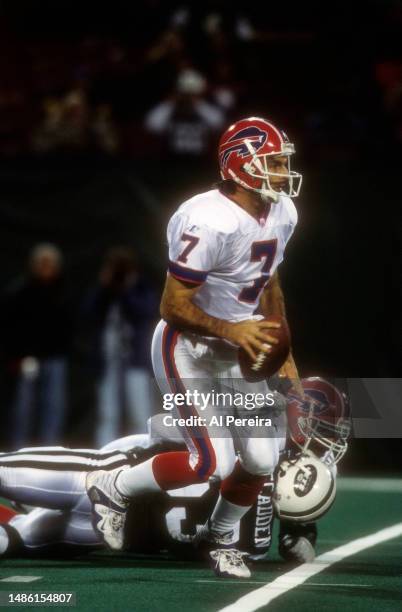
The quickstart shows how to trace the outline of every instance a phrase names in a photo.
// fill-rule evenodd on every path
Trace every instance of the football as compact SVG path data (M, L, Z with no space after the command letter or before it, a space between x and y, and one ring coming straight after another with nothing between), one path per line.
M238 360L242 374L245 380L249 382L259 382L274 374L279 370L286 360L289 354L291 344L290 331L286 319L280 316L271 316L263 319L269 321L276 321L282 325L278 328L269 330L269 334L279 340L278 344L268 345L270 348L268 352L260 351L254 362L244 348L240 347L238 351Z

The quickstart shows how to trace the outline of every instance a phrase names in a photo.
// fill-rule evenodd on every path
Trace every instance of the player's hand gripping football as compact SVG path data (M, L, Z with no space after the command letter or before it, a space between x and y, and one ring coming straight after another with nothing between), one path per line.
M241 347L250 355L251 359L255 361L260 351L268 352L269 348L266 344L271 345L278 344L278 339L268 333L270 329L280 329L280 323L273 321L268 321L247 320L236 323L230 323L224 337L231 342Z

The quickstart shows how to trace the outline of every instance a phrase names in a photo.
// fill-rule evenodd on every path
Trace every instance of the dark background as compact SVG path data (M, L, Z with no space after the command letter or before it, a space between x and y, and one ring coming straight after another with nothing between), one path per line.
M158 288L162 286L166 265L165 226L170 214L185 197L211 185L217 179L216 146L219 134L211 135L207 151L198 158L188 159L173 155L143 129L146 111L172 93L179 70L190 65L205 75L207 82L206 98L211 97L219 79L217 65L227 63L226 85L235 93L236 103L226 114L227 122L252 114L264 116L284 128L297 148L295 167L304 174L302 193L297 202L300 221L281 272L293 337L294 351L301 374L347 377L401 377L402 338L401 300L401 225L402 63L400 44L402 29L402 2L396 1L337 2L328 7L325 2L253 3L240 9L233 2L208 2L116 1L108 4L60 0L35 2L2 1L0 5L0 280L4 287L24 270L28 250L37 242L50 241L60 246L65 254L66 274L74 302L79 304L83 291L95 279L104 250L116 244L129 244L137 250L145 270ZM85 331L79 330L72 358L68 443L90 443L94 413L91 374L87 368ZM80 99L77 112L87 135L77 143L44 150L36 143L46 104L75 93ZM345 462L345 470L380 469L388 471L402 467L399 441L355 441ZM100 108L106 108L116 145L108 148L99 143L91 126ZM12 384L3 370L1 392L2 410L7 413ZM203 24L211 14L220 16L219 33L208 34ZM177 17L177 11L185 7L187 16L184 26ZM241 34L245 22L251 35Z

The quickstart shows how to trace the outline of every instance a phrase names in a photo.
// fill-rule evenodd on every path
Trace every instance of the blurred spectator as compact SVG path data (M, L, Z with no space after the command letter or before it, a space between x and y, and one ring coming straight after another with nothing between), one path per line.
M152 415L152 390L150 382L150 346L153 324L157 315L157 298L153 288L145 276L141 276L133 250L125 247L115 247L106 254L97 286L89 291L84 304L84 313L91 322L94 334L94 356L101 369L97 385L98 420L96 434L96 444L102 446L121 434L126 409L130 433L145 431L147 419Z
M38 244L32 251L29 258L29 265L27 277L17 281L3 296L1 312L1 322L4 354L9 371L16 375L17 381L13 411L11 417L12 428L9 438L11 448L19 448L27 444L35 434L41 444L59 444L62 438L66 412L66 389L68 369L68 357L72 336L72 320L71 311L66 297L62 275L62 255L59 249L51 244Z
M103 104L93 110L89 104L85 90L81 86L71 90L63 98L46 98L43 103L43 120L34 132L33 139L33 147L35 151L40 153L58 150L80 150L84 151L96 149L111 154L117 152L119 143L116 128L112 116L111 109L107 104Z
M204 96L207 84L206 80L198 71L191 69L184 69L179 73L175 92L171 98L160 103L149 112L145 119L145 126L151 133L161 136L164 140L169 152L179 155L201 156L208 153L211 133L218 131L223 127L225 116L222 110L217 106L208 102Z
M49 98L44 100L43 107L44 116L42 121L35 132L33 140L34 149L38 152L44 152L62 149L84 149L88 144L88 107L85 94L82 90L70 91L64 98Z
M119 148L119 140L116 127L112 115L112 110L109 104L99 104L94 111L92 121L92 129L95 140L98 144L101 150L106 153L112 154L117 152Z

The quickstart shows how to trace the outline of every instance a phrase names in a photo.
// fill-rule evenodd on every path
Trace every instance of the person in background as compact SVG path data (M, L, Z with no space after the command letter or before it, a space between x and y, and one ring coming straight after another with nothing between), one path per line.
M11 427L9 438L11 447L27 445L34 438L39 440L41 444L50 444L61 443L66 415L66 390L68 371L68 357L72 340L72 312L66 295L62 271L63 265L62 253L58 247L52 244L43 243L35 246L29 256L27 273L25 277L16 281L4 292L1 307L1 321L4 357L6 361L7 371L16 376L16 387L10 419Z
M152 327L156 317L158 305L154 289L145 277L141 275L134 252L128 247L116 247L107 252L100 273L98 284L88 292L84 305L85 317L91 321L94 340L95 358L101 370L97 382L97 400L98 420L95 435L97 445L103 445L117 437L122 429L125 411L130 432L143 431L152 412L152 390L150 382L149 344L152 336Z
M203 156L209 153L211 136L217 133L222 127L225 120L225 114L219 106L210 102L206 98L207 82L203 75L191 68L186 68L179 73L174 93L171 97L161 102L151 109L145 118L145 128L151 133L161 138L169 152L181 156Z

